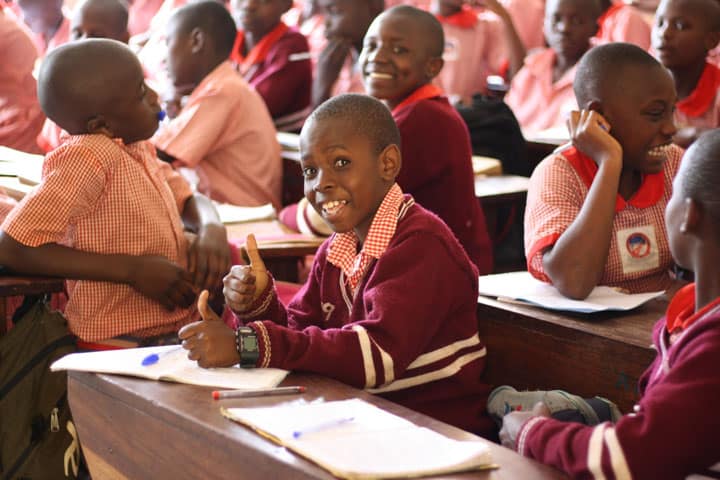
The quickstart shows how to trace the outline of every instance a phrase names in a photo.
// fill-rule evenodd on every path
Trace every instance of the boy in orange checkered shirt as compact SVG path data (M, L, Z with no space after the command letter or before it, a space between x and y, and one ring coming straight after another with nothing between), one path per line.
M673 81L668 72L645 51L632 44L614 43L596 47L585 54L579 63L573 89L582 112L575 112L569 123L572 144L558 149L538 165L530 180L525 218L525 247L528 270L537 278L554 284L561 293L572 298L585 298L597 284L616 286L634 292L655 291L667 288L672 281L668 272L673 265L663 219L664 209L672 192L672 183L683 151L670 143L674 134L673 114L676 95Z
M158 160L154 148L147 140L157 128L160 109L157 94L146 86L141 66L135 56L125 45L112 40L94 39L65 45L48 54L41 68L39 79L39 99L45 114L72 136L45 158L42 183L26 197L2 224L0 236L0 263L20 273L68 277L69 301L65 311L71 331L84 342L98 342L126 334L142 339L174 332L194 318L190 308L198 288L216 288L230 264L226 233L208 199L192 193L186 182L167 165ZM191 243L184 230L194 231L196 238Z

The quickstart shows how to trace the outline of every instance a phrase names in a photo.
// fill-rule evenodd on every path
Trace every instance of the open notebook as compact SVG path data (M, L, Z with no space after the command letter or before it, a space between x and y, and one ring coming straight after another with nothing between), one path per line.
M258 408L229 408L220 410L226 417L245 425L281 445L314 462L337 477L348 479L410 478L480 469L494 468L487 443L480 441L459 441L448 438L432 430L421 427L359 399L316 403L294 403Z
M277 369L242 369L238 367L205 369L198 366L196 362L188 359L186 351L179 346L159 346L155 347L134 348L69 354L59 359L50 366L52 371L69 370L126 375L158 380L231 389L255 389L276 387L284 378L289 371ZM143 360L153 354L157 354L157 360L151 365L143 365Z

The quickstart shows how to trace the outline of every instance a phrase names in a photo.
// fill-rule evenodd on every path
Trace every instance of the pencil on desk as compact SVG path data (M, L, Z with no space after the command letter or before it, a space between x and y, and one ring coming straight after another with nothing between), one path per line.
M283 387L279 387L263 389L249 389L231 390L213 391L212 396L214 400L233 398L242 398L268 396L294 394L300 394L305 392L306 388L303 386L287 386Z

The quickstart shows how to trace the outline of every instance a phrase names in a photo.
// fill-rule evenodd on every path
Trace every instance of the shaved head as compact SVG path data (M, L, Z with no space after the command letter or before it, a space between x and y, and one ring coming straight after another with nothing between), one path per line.
M74 39L83 38L108 38L124 42L128 40L128 6L125 0L85 0L75 7L71 22L71 34Z
M124 43L107 39L89 39L63 45L51 51L42 62L38 80L38 95L41 106L48 118L72 134L85 133L87 121L103 111L115 98L116 86L126 81L138 68L142 74L141 66L134 53Z
M442 57L444 49L445 41L442 26L434 15L426 11L407 5L400 5L389 9L381 14L374 22L379 22L383 18L394 16L402 16L411 20L426 36L425 43L431 56Z
M172 21L177 22L177 33L182 35L190 33L194 29L200 29L211 39L217 54L223 57L228 57L232 50L237 34L235 22L223 3L212 0L204 0L190 3L180 8L173 14Z
M379 154L389 145L395 144L400 148L400 134L397 126L388 108L378 100L370 96L358 94L343 94L332 98L320 105L311 115L306 122L303 131L316 123L329 121L337 122L347 121L352 123L354 131L370 141L374 154Z
M720 182L720 142L720 129L713 129L702 134L691 146L686 152L681 169L680 183L683 195L698 200L714 219L720 220L720 190L717 186Z
M658 69L664 71L662 65L648 53L636 45L618 42L597 46L587 51L579 61L573 85L575 95L580 108L585 108L588 103L595 100L603 102L612 96L627 89L625 72L630 68Z

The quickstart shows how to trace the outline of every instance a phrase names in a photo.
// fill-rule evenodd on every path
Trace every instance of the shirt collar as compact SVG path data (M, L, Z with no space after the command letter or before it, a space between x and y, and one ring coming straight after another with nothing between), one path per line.
M401 110L408 106L421 100L443 96L444 94L442 89L432 84L424 84L407 97L393 109L392 114L395 115Z
M706 63L704 70L695 88L689 96L676 103L676 108L685 115L689 117L698 117L704 114L711 106L720 87L720 69L710 63Z
M479 21L477 12L473 8L466 4L463 4L461 10L454 14L447 16L435 15L439 22L467 29L473 28Z
M662 197L665 191L664 170L657 173L643 175L640 187L630 199L626 200L619 194L617 194L616 201L615 212L620 212L630 205L636 208L647 208L656 204ZM597 164L591 158L579 151L574 147L570 147L559 153L566 159L581 178L583 182L589 189L598 170Z
M269 32L248 52L247 56L243 56L242 52L245 40L244 31L240 30L237 33L235 44L231 53L231 60L238 65L239 71L244 76L250 69L254 65L262 63L267 57L270 50L287 31L289 27L281 21L274 29Z
M353 291L357 288L370 262L371 258L378 259L383 255L396 231L397 224L406 211L406 206L412 205L412 199L405 203L403 193L398 185L394 184L386 194L373 219L366 239L359 254L357 250L359 240L354 231L342 233L336 233L331 239L327 258L330 263L340 268L345 275Z

